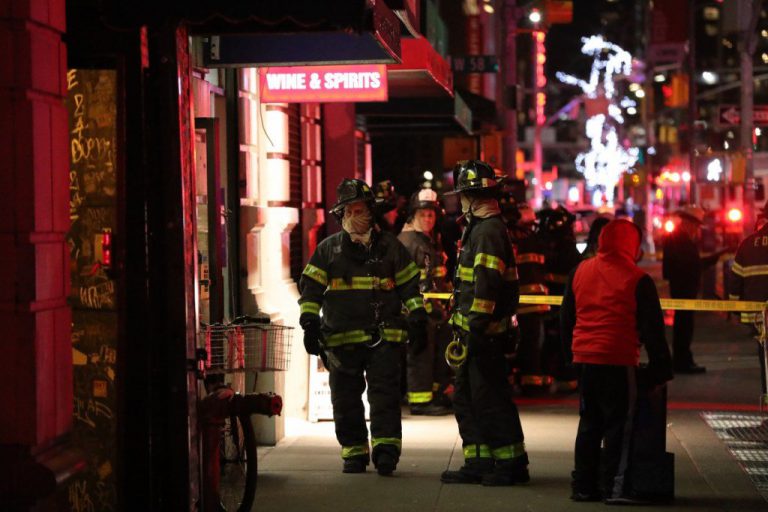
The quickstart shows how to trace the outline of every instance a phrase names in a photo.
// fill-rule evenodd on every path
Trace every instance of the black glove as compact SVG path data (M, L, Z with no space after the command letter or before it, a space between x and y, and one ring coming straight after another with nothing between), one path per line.
M419 314L411 314L408 318L408 332L410 349L413 355L418 355L426 349L428 341L427 328L427 318L426 314Z
M314 321L312 322L308 322L302 326L304 330L304 339L303 339L306 352L311 355L320 355L321 351L321 346L323 339L319 321Z

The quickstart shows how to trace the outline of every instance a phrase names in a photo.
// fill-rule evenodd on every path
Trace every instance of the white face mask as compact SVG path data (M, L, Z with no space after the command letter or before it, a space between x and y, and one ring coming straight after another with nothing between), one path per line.
M471 206L471 201L466 195L462 194L460 197L461 205L462 209L462 213L466 214L470 212Z

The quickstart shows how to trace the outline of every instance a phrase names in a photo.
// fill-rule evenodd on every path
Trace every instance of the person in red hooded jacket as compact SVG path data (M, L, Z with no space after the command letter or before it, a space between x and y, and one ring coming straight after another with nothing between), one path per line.
M634 410L637 391L636 372L639 365L640 345L644 344L648 353L650 378L655 385L662 385L673 377L670 353L665 339L663 316L654 281L635 264L640 258L641 230L629 220L620 219L609 222L603 229L599 238L597 256L583 261L570 275L566 285L561 312L561 329L566 359L572 359L579 377L580 399L580 419L575 447L575 468L572 474L572 499L576 501L593 501L604 499L608 502L626 499L624 485L631 443ZM599 471L602 462L604 480L600 482ZM601 460L601 443L604 447Z

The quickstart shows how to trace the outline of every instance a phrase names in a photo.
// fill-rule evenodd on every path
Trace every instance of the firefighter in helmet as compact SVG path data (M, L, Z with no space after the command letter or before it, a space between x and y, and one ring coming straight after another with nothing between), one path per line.
M412 349L407 352L407 397L412 415L427 415L431 416L446 415L452 412L446 393L451 383L451 372L444 359L444 354L451 337L451 330L447 322L447 314L444 301L427 299L424 304L429 317L427 333L427 349L416 355ZM446 256L435 228L440 206L437 194L434 190L425 188L413 194L410 199L408 220L398 238L408 251L421 272L419 288L422 293L433 292L450 292L451 285L447 279Z
M341 448L344 473L363 473L371 458L380 475L390 475L395 469L400 455L401 441L400 392L400 357L402 344L409 339L415 353L426 346L426 311L418 288L419 271L405 248L391 233L380 231L373 220L374 195L366 182L354 179L344 179L337 188L337 201L330 211L339 219L343 230L323 240L312 255L300 279L300 323L304 331L304 342L307 353L322 356L328 368L336 436ZM370 450L362 395L367 383L371 428ZM407 320L402 316L403 305L409 312Z
M573 228L576 217L561 205L554 209L547 208L538 212L539 228L545 247L546 284L550 295L563 295L569 274L580 262L582 258L577 249ZM561 342L559 314L559 307L553 307L551 315L544 321L544 342L542 348L542 369L552 380L551 391L576 391L577 381L573 369L566 364Z
M548 288L545 282L546 275L545 258L545 246L537 231L535 212L525 203L519 203L507 192L500 200L503 215L506 221L515 253L521 295L548 295ZM516 384L524 391L532 391L543 388L549 388L551 382L549 377L543 373L541 365L542 329L544 317L550 310L550 306L545 304L523 304L517 308L517 320L520 334L515 359L517 373Z
M441 479L444 483L480 483L491 486L508 485L529 481L528 458L525 450L523 433L517 408L511 399L506 354L508 350L511 321L517 307L519 298L516 266L513 251L498 202L497 179L493 169L481 160L460 161L454 169L454 191L459 193L463 212L469 220L461 239L454 285L454 303L451 321L465 350L465 357L456 370L454 398L454 409L463 446L464 464L459 470L442 472Z
M374 187L375 204L374 205L374 217L376 222L380 227L383 230L395 233L395 224L397 216L398 197L393 183L389 180L384 180L377 183Z

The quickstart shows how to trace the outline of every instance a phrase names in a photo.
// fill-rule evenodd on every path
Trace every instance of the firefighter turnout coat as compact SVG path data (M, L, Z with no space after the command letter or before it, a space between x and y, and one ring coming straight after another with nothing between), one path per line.
M732 273L729 285L729 298L733 300L758 301L768 301L768 223L759 230L742 241L737 250L732 267ZM741 312L741 321L747 323L755 322L760 314L753 312Z

